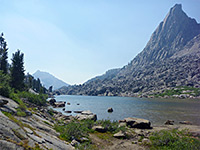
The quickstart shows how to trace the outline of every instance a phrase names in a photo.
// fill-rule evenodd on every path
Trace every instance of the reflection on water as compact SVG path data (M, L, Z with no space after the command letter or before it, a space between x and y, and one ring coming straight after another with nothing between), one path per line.
M191 121L193 124L200 125L200 100L190 99L149 99L139 98L125 97L121 97L87 96L78 96L62 95L56 97L56 101L65 101L71 105L65 105L65 109L70 111L89 110L92 112L97 114L98 119L121 120L127 117L137 117L147 119L151 121L153 125L158 125L162 124L167 120L173 120L177 123L180 121ZM113 113L108 113L107 110L110 106L114 109ZM57 108L55 109L64 113L61 108ZM70 115L76 115L74 112Z

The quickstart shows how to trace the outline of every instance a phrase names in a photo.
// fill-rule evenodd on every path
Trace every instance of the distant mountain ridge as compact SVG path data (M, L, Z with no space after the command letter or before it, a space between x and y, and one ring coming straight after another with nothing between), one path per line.
M46 88L48 89L50 86L53 86L54 91L55 90L60 88L64 86L69 86L69 84L68 84L63 81L59 79L47 72L44 72L39 70L37 71L33 74L33 77L37 79L38 78L39 78L41 82L45 87Z
M153 33L151 37L143 51L136 56L129 64L120 69L111 76L99 80L100 77L95 78L89 82L83 84L78 86L70 86L63 90L62 89L63 94L90 95L120 96L137 96L145 93L150 94L169 88L180 86L187 86L200 87L200 24L197 23L195 19L188 17L185 12L183 12L181 4L177 4L171 8L169 12Z

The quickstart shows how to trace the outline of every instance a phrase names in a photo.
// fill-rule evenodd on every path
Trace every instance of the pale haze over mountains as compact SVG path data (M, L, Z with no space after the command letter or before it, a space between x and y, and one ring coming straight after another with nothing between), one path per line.
M110 69L117 68L121 68L129 62L142 50L160 21L163 19L171 7L177 3L181 3L185 12L191 17L200 22L199 4L199 0L142 0L138 1L130 0L101 0L97 1L91 0L63 0L59 1L39 0L2 0L0 14L1 21L0 28L8 42L8 56L12 59L12 53L19 49L25 54L24 60L26 72L32 74L37 70L44 70L54 75L60 79L70 84L78 84L83 83L95 76L100 75Z
M149 95L160 92L168 88L171 88L183 86L190 86L200 88L200 24L196 22L196 20L187 16L187 15L182 9L181 4L176 4L171 8L169 12L153 33L150 39L143 50L130 63L119 70L112 70L102 76L90 80L84 84L76 86L70 86L66 88L60 89L60 92L64 94L74 95L115 96L137 96L145 93L145 94Z
M39 78L43 86L44 85L47 89L51 86L53 86L53 90L55 90L64 86L68 86L70 84L68 84L52 75L49 73L38 70L39 71L36 71L33 75L33 76L35 79Z

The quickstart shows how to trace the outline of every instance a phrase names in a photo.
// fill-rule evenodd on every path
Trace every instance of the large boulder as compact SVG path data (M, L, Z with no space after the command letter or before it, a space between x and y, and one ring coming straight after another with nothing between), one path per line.
M125 118L124 121L125 121L127 126L129 126L133 128L146 129L151 129L151 124L149 120L137 118L132 118L128 117L130 118Z
M89 111L84 111L80 114L76 115L75 118L79 120L87 120L87 119L96 121L97 119L97 115L88 110Z

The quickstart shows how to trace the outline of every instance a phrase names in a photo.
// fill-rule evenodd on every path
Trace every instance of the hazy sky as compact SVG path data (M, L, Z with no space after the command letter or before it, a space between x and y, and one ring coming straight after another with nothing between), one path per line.
M122 67L132 60L144 48L152 33L164 18L172 6L177 3L181 3L184 11L191 17L200 22L200 0L114 0L0 0L0 32L4 32L5 37L9 48L9 59L11 59L12 53L19 49L25 54L25 67L26 71L32 74L38 70L49 72L57 77L70 84L77 84L82 83L95 76L102 74L109 69Z

